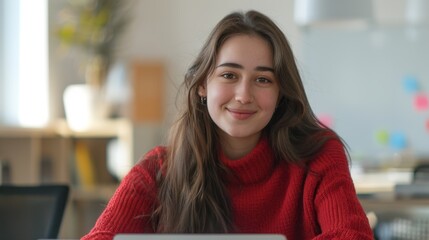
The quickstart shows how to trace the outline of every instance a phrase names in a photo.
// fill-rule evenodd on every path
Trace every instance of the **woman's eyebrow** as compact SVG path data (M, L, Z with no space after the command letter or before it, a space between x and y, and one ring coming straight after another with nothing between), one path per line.
M236 63L226 62L227 63L223 63L217 66L216 67L216 68L223 67L229 67L241 69L243 69L245 68L241 65ZM273 72L274 74L274 69L270 67L262 66L258 66L254 68L256 69L254 70L259 71L266 71Z
M223 67L229 67L243 69L245 68L241 65L236 63L226 62L227 63L223 63L217 66L216 68Z
M260 71L268 71L274 73L274 69L270 67L260 66L259 66L255 68L255 70Z

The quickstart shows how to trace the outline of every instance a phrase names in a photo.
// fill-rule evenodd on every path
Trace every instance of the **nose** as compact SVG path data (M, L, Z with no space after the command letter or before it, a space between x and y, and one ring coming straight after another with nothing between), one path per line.
M244 81L240 81L236 86L235 100L241 103L242 104L247 104L253 102L253 97L252 88L250 82L245 80Z

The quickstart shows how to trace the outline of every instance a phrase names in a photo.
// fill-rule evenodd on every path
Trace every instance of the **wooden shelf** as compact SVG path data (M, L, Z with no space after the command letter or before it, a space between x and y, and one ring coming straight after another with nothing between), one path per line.
M51 136L55 136L57 133L55 129L51 127L37 128L22 127L14 126L10 126L0 125L0 138L15 138L30 137Z
M88 137L95 138L99 137L103 138L123 136L128 135L131 130L132 125L129 120L123 119L111 119L113 120L103 121L97 122L97 124L90 127L90 128L79 131L71 129L65 120L61 120L57 121L55 128L55 132L60 135L64 137L74 137L83 138Z
M0 125L0 138L27 137L42 137L51 136L74 137L89 137L93 138L100 137L104 138L109 137L116 137L119 135L124 135L129 133L132 124L128 120L124 119L113 119L104 121L100 121L96 124L87 129L81 131L77 131L70 128L66 120L60 119L49 125L41 128L36 128L13 126Z
M124 147L123 151L130 152L129 156L125 153L121 161L132 161L133 139L133 123L126 119L112 119L101 121L87 129L77 131L70 128L66 120L60 119L44 127L36 128L0 125L0 161L7 166L7 171L5 183L23 185L66 183L71 186L70 199L64 218L64 224L60 235L69 238L76 238L81 236L92 227L97 217L113 194L118 186L118 178L110 173L107 167L108 155L108 146L112 139L116 139ZM92 166L93 179L90 186L82 179L82 165L78 165L78 159L83 159L77 157L76 146L81 146L86 145L85 157L86 163Z
M112 173L109 168L115 160L125 163L131 168L135 162L145 153L155 146L160 144L162 128L161 123L143 122L137 123L127 119L120 118L101 121L87 129L77 131L69 127L65 119L59 119L42 128L34 128L0 125L0 161L9 174L2 175L7 177L6 183L24 185L66 183L71 186L70 199L64 217L60 237L70 239L76 239L88 232L114 193L125 170L120 173ZM88 176L92 176L88 182Z

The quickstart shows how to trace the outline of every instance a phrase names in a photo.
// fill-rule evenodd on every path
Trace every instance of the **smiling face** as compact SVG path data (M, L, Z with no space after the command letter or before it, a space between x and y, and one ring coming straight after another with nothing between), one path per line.
M221 140L231 143L236 143L244 140L252 145L256 145L262 130L269 122L275 110L279 94L279 90L278 81L275 76L273 68L273 57L271 47L265 40L260 37L252 35L238 35L230 38L223 43L218 53L214 70L209 76L206 85L199 87L199 96L207 96L207 106L210 116L220 130L219 133Z

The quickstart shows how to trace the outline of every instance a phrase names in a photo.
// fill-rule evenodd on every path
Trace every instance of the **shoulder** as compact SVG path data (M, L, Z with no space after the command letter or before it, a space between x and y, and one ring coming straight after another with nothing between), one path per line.
M144 201L151 201L156 198L157 180L158 173L160 169L162 163L166 155L166 147L159 146L154 148L144 155L131 169L126 176L122 179L116 195L119 196L128 196L128 198L140 199L140 200L144 199ZM121 198L123 197L116 197Z
M165 160L166 154L166 147L162 146L157 146L145 154L131 169L127 175L123 180L122 183L129 183L138 184L142 183L145 185L156 185L158 172L160 171L162 164Z
M167 152L167 148L164 146L157 146L152 149L143 156L136 164L134 168L135 168L146 171L152 174L156 174L160 169L162 165L166 158Z
M138 162L137 164L144 164L145 162L152 161L161 161L161 162L165 159L167 152L167 148L164 146L156 146L145 154Z

